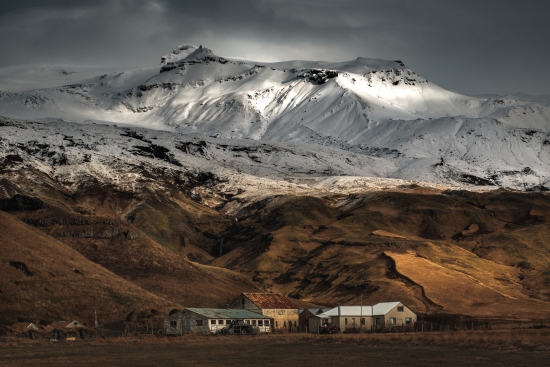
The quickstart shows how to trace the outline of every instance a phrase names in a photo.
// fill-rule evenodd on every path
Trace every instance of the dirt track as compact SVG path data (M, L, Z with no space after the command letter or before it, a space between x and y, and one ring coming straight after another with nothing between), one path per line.
M228 366L351 366L377 365L392 366L416 366L443 365L447 367L460 366L542 366L547 364L550 359L550 352L539 352L524 350L473 349L464 347L432 346L410 346L396 345L370 346L339 342L336 338L323 341L307 340L297 340L268 336L264 337L222 337L178 339L105 340L89 342L53 342L43 341L0 344L0 366L66 366L70 365L87 366Z

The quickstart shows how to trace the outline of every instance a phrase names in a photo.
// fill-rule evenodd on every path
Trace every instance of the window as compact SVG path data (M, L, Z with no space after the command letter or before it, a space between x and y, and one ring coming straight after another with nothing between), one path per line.
M390 323L391 325L395 325L396 323L396 318L390 318Z
M276 327L278 327L278 321L276 321L275 324Z
M211 324L214 325L216 325L216 320L211 320Z
M349 324L348 323L348 319L346 317L345 319L345 325Z
M226 320L226 325L230 325L231 324L231 320Z
M294 321L294 327L297 327L297 323L298 322Z
M287 328L286 327L286 321L284 321L283 327Z
M257 321L258 320L252 320L252 325L256 325Z
M264 325L270 325L270 320L264 320Z
M203 324L203 320L196 320L196 326L202 326Z
M258 320L258 326L263 326L263 320Z
M355 325L355 318L352 318L352 325Z
M218 320L218 324L221 325L225 324L224 323L224 320Z
M410 325L412 322L412 318L405 318L405 324Z
M404 312L404 306L398 306L397 309L398 312Z
M250 325L250 320L245 320L245 323L248 325Z
M170 321L170 327L177 327L177 321Z
M365 325L365 318L361 318L360 321L361 319L361 325Z

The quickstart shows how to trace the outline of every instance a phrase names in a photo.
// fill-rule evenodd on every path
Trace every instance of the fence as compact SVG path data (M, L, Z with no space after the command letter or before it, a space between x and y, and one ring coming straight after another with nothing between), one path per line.
M496 321L476 320L474 321L461 321L457 322L441 321L421 321L408 325L402 324L398 325L388 324L378 325L368 328L367 326L362 328L354 326L347 326L341 330L344 333L393 332L429 332L478 330L476 331L491 330L529 329L537 329L550 328L550 321L540 321L536 320L532 321L507 321Z

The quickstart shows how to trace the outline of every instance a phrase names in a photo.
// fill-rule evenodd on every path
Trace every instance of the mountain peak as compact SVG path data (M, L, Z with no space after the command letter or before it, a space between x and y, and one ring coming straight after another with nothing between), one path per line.
M206 48L201 45L186 57L185 58L184 60L187 61L201 59L207 56L215 56L212 51L211 49Z
M161 57L161 64L165 64L168 62L176 62L185 58L197 50L202 49L202 44L198 49L196 46L185 44L183 44L176 47L172 52Z

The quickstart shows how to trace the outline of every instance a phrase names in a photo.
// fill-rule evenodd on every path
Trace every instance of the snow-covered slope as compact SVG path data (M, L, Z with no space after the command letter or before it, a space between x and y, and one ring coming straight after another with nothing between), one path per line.
M286 146L290 143L311 144L311 151L319 150L319 144L334 149L333 155L349 159L350 155L372 159L369 165L361 163L341 173L356 176L377 176L461 184L492 184L521 189L546 187L550 171L550 104L546 97L524 98L516 95L471 97L445 90L418 75L402 62L362 58L346 62L289 61L269 64L227 59L216 55L208 48L180 45L172 52L162 57L160 66L120 72L110 72L95 76L76 79L50 87L24 91L0 80L0 115L41 120L61 119L78 122L93 121L135 125L187 134L192 133L220 139L252 139Z
M393 159L351 152L333 147L299 143L284 143L243 139L227 139L207 137L200 134L187 134L170 131L145 129L137 127L56 121L44 122L18 121L0 117L0 196L10 197L24 188L38 192L50 184L58 192L72 194L92 184L98 184L125 192L138 192L149 191L169 194L166 187L177 185L193 199L209 206L230 211L242 203L264 197L284 194L325 195L330 192L343 194L384 189L400 189L415 185L441 190L459 188L465 181L460 177L451 178L441 177L438 184L413 180L387 179L400 168ZM486 190L497 187L477 185L476 189Z

